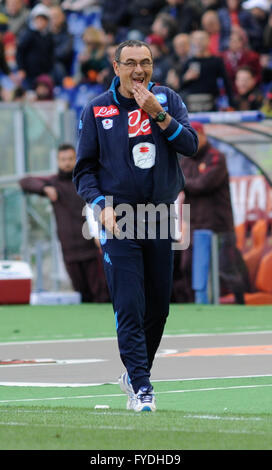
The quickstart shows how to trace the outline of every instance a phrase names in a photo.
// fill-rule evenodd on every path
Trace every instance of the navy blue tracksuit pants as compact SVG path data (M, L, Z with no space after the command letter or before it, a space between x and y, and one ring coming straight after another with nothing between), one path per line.
M115 238L102 240L102 246L105 272L113 305L115 315L118 343L121 360L126 368L135 392L142 386L150 386L149 376L154 357L160 343L169 309L169 305L172 287L173 267L173 252L171 248L172 239L159 239L159 222L155 222L157 235L155 239L130 239L126 238L122 240Z

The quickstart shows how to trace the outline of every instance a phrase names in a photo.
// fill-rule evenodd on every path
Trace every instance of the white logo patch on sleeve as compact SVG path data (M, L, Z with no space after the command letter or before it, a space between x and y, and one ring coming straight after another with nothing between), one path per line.
M156 154L155 145L152 143L147 142L143 142L138 144L133 147L132 151L133 155L133 159L136 166L142 169L146 169L150 168L155 165L155 160Z

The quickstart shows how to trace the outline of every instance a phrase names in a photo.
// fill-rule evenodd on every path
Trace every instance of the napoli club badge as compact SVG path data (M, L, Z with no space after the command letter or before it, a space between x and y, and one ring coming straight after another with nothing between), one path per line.
M152 143L147 142L143 142L138 144L134 146L132 151L133 155L134 165L142 169L147 169L152 167L155 163L155 158L156 154L155 145Z

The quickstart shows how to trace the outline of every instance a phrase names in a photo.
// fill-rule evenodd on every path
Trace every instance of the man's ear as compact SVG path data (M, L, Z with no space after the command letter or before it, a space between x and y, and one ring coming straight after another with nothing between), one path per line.
M118 63L114 60L113 62L113 66L115 74L118 76L120 75L119 72L119 67Z

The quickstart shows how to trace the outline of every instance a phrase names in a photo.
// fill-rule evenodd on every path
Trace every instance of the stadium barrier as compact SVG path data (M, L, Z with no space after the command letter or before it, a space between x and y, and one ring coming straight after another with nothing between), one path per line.
M0 103L0 135L3 152L3 156L0 161L0 260L23 260L30 264L33 271L33 288L52 290L71 288L61 257L61 252L57 238L54 218L50 204L47 200L35 195L23 195L18 184L18 179L28 174L47 175L56 171L56 153L58 144L65 141L75 144L79 109L83 104L83 94L76 102L76 109L70 106L69 99L59 99L50 103L36 103L24 105L17 103ZM272 248L271 228L272 216L272 170L271 166L272 148L272 119L266 119L260 111L252 112L233 112L199 113L190 114L191 120L198 120L205 124L205 128L210 141L225 154L230 175L230 185L237 241L237 245L241 251L250 269L256 241L254 234L260 220L265 220L265 230L263 250L257 261L251 294L259 291L264 285L258 276L262 261ZM213 286L208 293L208 301L217 303L222 301L216 279L218 280L216 254L210 261L209 277ZM211 238L211 246L216 253L214 237ZM266 261L266 267L271 265Z

